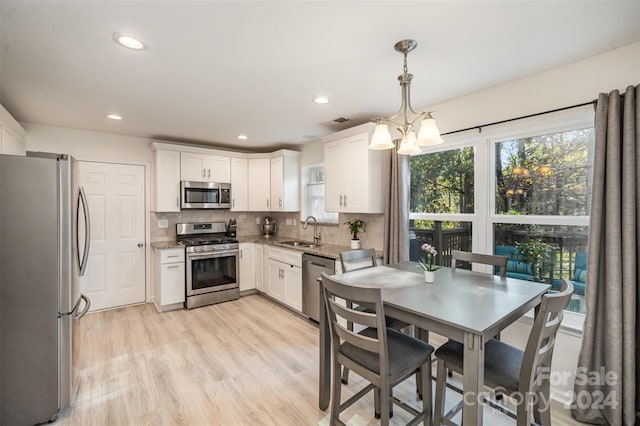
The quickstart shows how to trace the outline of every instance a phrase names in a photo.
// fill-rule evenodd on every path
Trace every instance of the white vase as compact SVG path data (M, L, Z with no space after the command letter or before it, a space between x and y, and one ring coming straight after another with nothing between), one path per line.
M350 244L351 249L360 249L361 247L361 243L359 239L352 239L351 242L351 246Z
M429 283L433 283L435 280L435 271L426 271L425 269L424 274L424 278L425 282Z

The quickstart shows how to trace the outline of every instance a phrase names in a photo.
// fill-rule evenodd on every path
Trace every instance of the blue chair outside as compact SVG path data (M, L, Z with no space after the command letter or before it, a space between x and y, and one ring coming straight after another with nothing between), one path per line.
M533 268L530 263L521 261L517 259L516 249L514 246L502 245L495 246L495 254L508 257L506 277L528 280L534 280Z
M572 282L574 286L574 294L585 296L587 265L587 254L583 252L577 252L575 257L574 270L574 274L572 278Z

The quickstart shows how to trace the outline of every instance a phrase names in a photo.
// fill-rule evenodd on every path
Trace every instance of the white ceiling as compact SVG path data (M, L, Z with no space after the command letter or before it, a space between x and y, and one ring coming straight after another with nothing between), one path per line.
M400 103L400 91L396 78L402 71L402 55L392 48L396 41L409 37L418 41L418 48L408 56L409 71L413 73L412 102L414 109L502 83L640 40L640 1L632 1L294 1L0 1L0 102L20 121L167 140L201 143L257 151L295 144L396 111ZM114 31L136 35L148 44L148 50L138 53L116 45L111 38ZM325 95L332 99L328 105L312 104L311 97ZM104 116L113 111L125 117L117 123ZM353 120L341 127L332 121L340 116ZM242 133L249 135L247 142L236 139Z

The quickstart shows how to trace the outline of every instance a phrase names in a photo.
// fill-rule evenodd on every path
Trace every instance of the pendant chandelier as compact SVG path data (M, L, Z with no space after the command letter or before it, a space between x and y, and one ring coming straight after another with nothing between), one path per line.
M403 53L404 57L403 73L398 76L402 92L402 103L399 111L391 116L373 120L377 124L368 149L381 150L395 148L389 130L388 123L394 125L401 134L402 139L398 154L410 154L422 152L420 147L437 145L443 142L431 112L415 112L411 106L410 99L410 87L413 74L408 72L407 63L407 54L417 47L417 41L409 39L397 42L394 47L396 51ZM420 120L422 120L418 134L417 134L415 124Z

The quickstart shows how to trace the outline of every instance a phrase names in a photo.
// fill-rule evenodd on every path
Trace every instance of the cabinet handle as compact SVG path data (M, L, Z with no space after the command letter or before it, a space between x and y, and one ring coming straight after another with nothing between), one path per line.
M283 199L279 198L279 206L282 207L282 200Z
M240 250L240 257L242 260L243 256L243 250Z
M235 198L233 198L232 201L232 207L235 207Z
M348 196L344 195L344 205L346 208L347 204L347 197Z
M208 168L207 171L207 177L210 178L211 176L210 168Z
M266 198L266 207L269 208L269 198Z
M340 206L343 206L343 197L344 196L340 195Z
M179 197L176 197L176 207L179 207Z
M177 258L180 256L178 255L168 255L167 258Z
M171 265L166 267L168 268L166 269L170 269L177 268L181 265Z
M202 176L203 178L206 177L206 169L203 168L202 171Z

